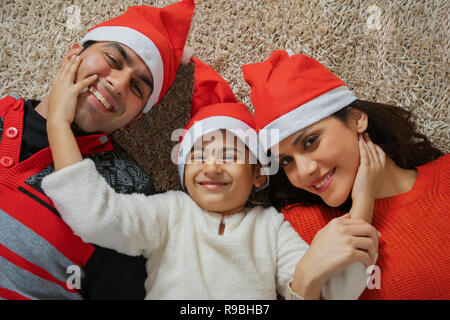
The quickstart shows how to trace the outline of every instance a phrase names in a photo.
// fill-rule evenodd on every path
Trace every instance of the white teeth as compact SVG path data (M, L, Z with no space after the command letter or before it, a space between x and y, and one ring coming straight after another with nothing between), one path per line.
M104 105L105 109L110 110L112 110L112 107L101 94L100 92L96 90L92 87L89 87L89 91L95 95L100 102Z
M327 183L331 176L333 172L332 170L319 184L314 185L314 186L316 189L320 189L321 187Z

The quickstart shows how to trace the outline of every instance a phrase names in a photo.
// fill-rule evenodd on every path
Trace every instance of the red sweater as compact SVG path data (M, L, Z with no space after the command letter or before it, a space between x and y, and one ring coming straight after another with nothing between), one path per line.
M450 153L436 160L423 166L417 167L418 175L413 187L410 191L388 198L376 199L372 223L381 234L377 264L381 272L381 289L366 289L359 299L450 299L450 163ZM308 204L295 204L282 209L283 214L305 241L310 244L316 233L332 219L342 214L338 209L323 206Z

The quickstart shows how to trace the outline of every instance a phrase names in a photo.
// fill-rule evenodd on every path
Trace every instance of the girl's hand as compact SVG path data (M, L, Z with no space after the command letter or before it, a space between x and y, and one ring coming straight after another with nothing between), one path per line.
M374 144L367 133L359 136L360 163L352 191L352 200L354 201L360 197L366 197L364 198L374 199L378 191L382 181L382 173L385 167L386 161L386 156L383 150L379 146Z
M87 90L88 86L94 82L97 78L97 75L93 75L76 83L74 83L79 66L81 62L81 58L78 56L73 56L69 61L65 62L55 77L52 86L49 97L49 106L47 119L48 123L58 124L62 124L66 123L70 126L74 120L76 107L79 94Z
M323 228L318 232L313 240L309 249L298 263L292 285L292 289L307 298L317 298L320 294L320 289L327 280L339 274L350 264L357 261L363 262L368 267L374 263L378 249L378 238L379 234L373 226L361 219L350 219L348 214L347 214L332 220ZM309 279L307 284L305 279Z

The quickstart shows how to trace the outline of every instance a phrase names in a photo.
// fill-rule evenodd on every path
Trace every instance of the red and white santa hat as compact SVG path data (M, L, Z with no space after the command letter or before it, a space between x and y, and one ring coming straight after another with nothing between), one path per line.
M149 111L152 107L158 103L174 81L183 52L188 34L194 10L194 0L183 0L163 8L157 8L149 6L132 6L122 15L106 21L89 30L81 41L82 44L89 40L100 41L112 41L121 43L129 47L145 62L153 76L153 91L143 110L144 113Z
M329 116L350 104L357 99L344 82L313 58L299 54L291 56L285 51L275 50L267 60L261 63L248 64L243 66L244 79L251 86L251 93L250 97L254 107L254 113L256 128L260 136L260 140L265 152L292 134ZM272 134L270 130L278 130L277 134Z
M195 63L194 82L194 87L192 100L191 119L185 127L178 146L177 153L177 162L180 179L182 185L184 188L184 171L186 162L186 158L189 154L196 141L203 136L215 131L222 129L229 131L239 138L248 148L252 155L261 161L265 157L259 144L258 136L255 129L254 118L246 105L238 102L229 85L215 70L196 58L191 59Z

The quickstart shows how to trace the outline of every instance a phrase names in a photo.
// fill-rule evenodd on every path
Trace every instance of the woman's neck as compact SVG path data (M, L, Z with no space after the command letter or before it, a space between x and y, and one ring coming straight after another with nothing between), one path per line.
M375 198L383 198L392 197L406 192L412 189L413 186L417 177L417 171L413 169L405 169L401 168L390 158L386 156L386 165L384 170L382 173L383 177L382 180L383 182Z

